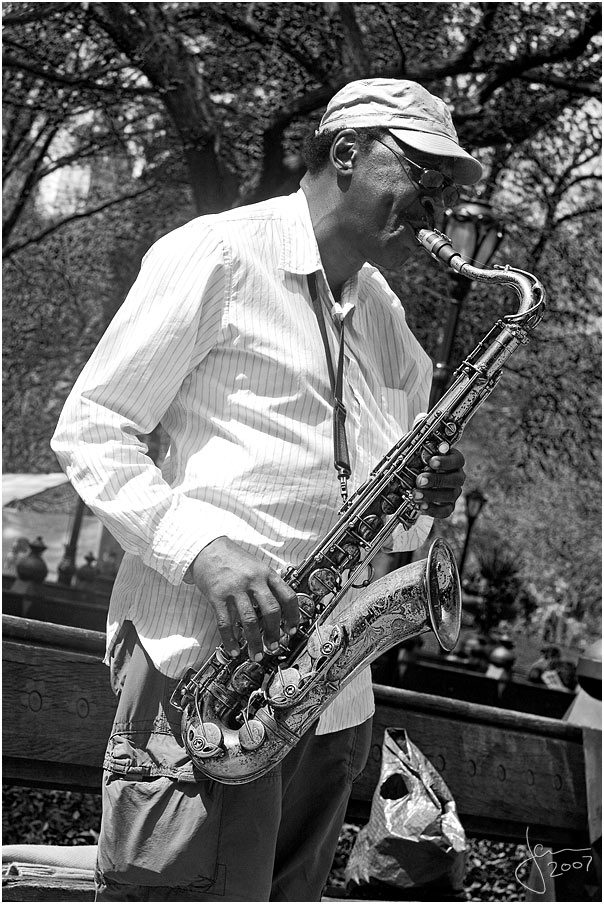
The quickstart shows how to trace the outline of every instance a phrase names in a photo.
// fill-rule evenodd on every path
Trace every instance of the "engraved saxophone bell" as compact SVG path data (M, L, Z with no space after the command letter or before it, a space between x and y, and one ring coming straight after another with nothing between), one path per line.
M400 643L432 630L443 650L452 651L458 639L461 620L461 591L458 571L452 551L443 539L433 541L427 558L393 571L361 590L342 611L335 610L318 619L308 641L283 670L277 671L263 689L264 701L251 717L229 725L223 716L224 684L235 683L244 663L232 667L230 683L225 673L201 685L195 685L193 677L180 704L183 710L183 743L199 771L222 783L241 784L262 776L276 765L293 747L344 687L376 658Z

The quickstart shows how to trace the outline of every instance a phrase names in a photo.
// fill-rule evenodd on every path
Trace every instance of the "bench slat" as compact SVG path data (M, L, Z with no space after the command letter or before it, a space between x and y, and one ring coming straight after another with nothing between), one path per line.
M67 766L100 766L115 713L116 701L108 683L108 671L98 656L73 650L62 650L3 640L3 756L11 758L13 770L21 759L27 772L27 764L50 762Z
M582 842L587 829L587 806L581 729L561 721L403 690L375 685L376 708L371 755L367 767L354 786L351 812L360 807L366 812L379 778L383 732L386 727L406 728L409 736L438 769L449 786L467 831L487 837L523 840L528 826L534 843ZM102 760L117 701L109 688L108 671L102 663L102 635L96 632L39 623L3 616L3 748L5 781L99 791Z

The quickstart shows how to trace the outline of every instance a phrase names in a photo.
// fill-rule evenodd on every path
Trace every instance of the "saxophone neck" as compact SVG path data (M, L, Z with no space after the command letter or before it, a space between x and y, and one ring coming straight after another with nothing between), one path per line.
M530 331L541 321L545 308L545 290L542 283L532 274L508 265L495 267L491 269L474 266L453 248L451 240L444 234L436 230L423 228L416 231L416 238L425 251L440 263L448 267L455 273L467 279L492 282L510 286L516 293L520 303L517 312L504 318L506 322L516 324Z

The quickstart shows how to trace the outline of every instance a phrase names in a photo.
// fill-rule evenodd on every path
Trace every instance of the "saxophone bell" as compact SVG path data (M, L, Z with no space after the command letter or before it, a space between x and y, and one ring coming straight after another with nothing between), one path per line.
M459 576L453 552L443 539L433 541L427 558L402 567L380 578L360 592L344 610L322 615L312 629L307 642L288 663L273 674L267 673L263 686L251 695L239 722L226 717L223 706L224 684L215 677L186 676L187 692L172 700L182 711L182 735L185 748L199 771L208 777L226 784L242 784L259 777L272 769L300 739L344 687L376 658L397 644L432 630L443 650L450 652L457 642L461 621L461 592ZM235 683L244 666L238 664L230 674L229 684Z

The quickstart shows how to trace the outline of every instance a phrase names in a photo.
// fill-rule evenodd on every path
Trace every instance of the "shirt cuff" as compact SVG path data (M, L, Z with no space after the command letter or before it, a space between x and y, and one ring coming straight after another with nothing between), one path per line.
M235 542L248 544L254 547L273 545L269 540L233 513L222 510L212 504L181 495L177 495L169 510L163 517L150 546L142 556L144 563L157 571L171 583L177 585L183 581L194 560L201 550L218 537L225 536Z
M426 516L420 516L413 527L409 530L405 531L401 526L397 526L391 536L390 540L391 548L383 551L400 552L412 551L421 547L428 537L433 523L433 518Z

